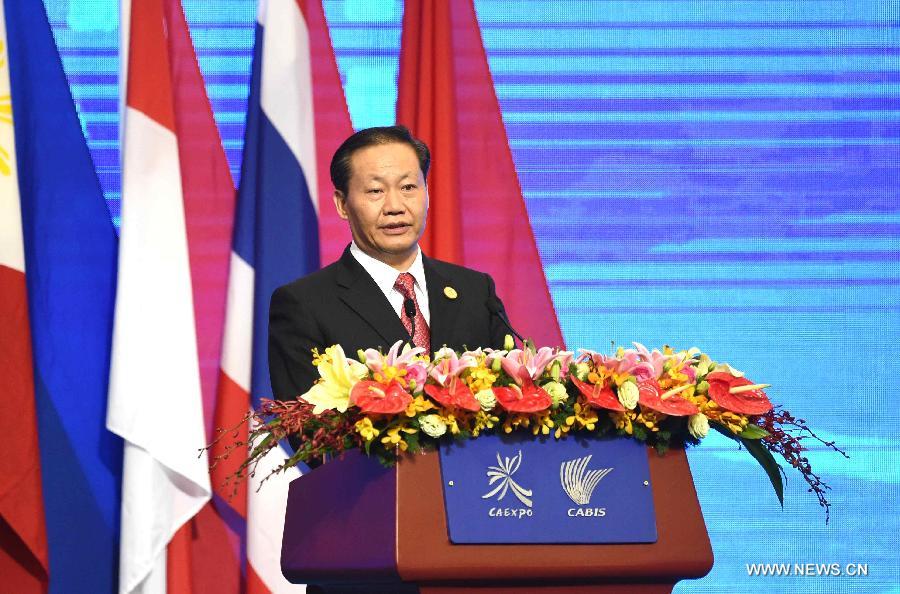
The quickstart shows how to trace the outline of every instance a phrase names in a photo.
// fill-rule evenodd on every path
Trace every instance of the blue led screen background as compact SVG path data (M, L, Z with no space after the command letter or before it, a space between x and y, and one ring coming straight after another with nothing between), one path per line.
M850 460L814 447L811 462L833 487L830 525L797 474L788 469L783 512L763 474L747 454L715 436L689 454L717 561L707 578L679 585L677 592L900 592L900 562L897 555L900 423L894 384L900 374L900 4L896 1L768 0L476 1L476 7L517 170L567 345L600 350L635 340L650 345L697 346L774 386L770 395L812 425L822 437L847 447ZM87 137L114 220L119 212L118 129L118 5L110 0L45 0ZM325 0L325 8L355 128L393 123L402 1ZM235 181L238 173L256 5L250 0L185 0L184 5ZM750 577L746 563L868 563L868 577Z

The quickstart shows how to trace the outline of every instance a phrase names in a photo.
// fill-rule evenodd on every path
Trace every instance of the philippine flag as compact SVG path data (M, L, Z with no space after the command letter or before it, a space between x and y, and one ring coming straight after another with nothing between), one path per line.
M47 591L48 557L35 410L35 402L31 336L25 274L25 255L14 136L12 121L13 107L9 100L10 83L6 47L6 28L3 10L0 6L0 376L2 384L0 399L0 433L7 440L0 460L0 584L9 591L35 593Z
M318 269L320 262L318 205L330 196L327 174L328 157L352 131L320 2L290 0L263 0L259 6L241 182L238 195L217 406L216 427L233 427L263 397L272 397L267 364L268 305L272 293L277 287ZM258 482L289 455L279 447L257 469L256 477L229 501L236 511L247 518L247 592L292 592L298 589L283 578L279 562L288 483L300 474L294 469L274 476L257 492ZM239 461L233 456L217 465L213 472L213 486L224 500L233 494L221 484Z
M49 593L115 591L118 554L122 441L108 432L105 425L118 244L116 234L84 136L44 7L40 3L6 2L5 9L24 243L31 328L35 393L50 570ZM0 592L27 592L10 577L14 574L0 565ZM3 408L1 427L7 419L20 427L19 411L8 415ZM28 442L2 429L16 443ZM9 493L18 500L24 492L17 488ZM40 517L34 509L28 511L36 522ZM0 384L10 376L0 371ZM8 220L0 213L0 228Z

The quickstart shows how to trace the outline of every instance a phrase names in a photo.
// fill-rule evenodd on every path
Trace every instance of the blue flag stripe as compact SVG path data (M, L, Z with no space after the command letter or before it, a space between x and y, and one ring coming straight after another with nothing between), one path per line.
M265 67L265 57L260 53L265 30L259 25L256 30L256 40L248 111L244 158L238 201L234 245L235 252L253 267L255 272L251 396L254 405L258 405L261 397L272 397L268 371L267 343L268 339L268 310L271 294L278 287L319 268L318 222L307 180L302 168L281 134L274 126L261 107L260 69Z
M107 389L116 276L117 239L86 144L43 5L7 1L6 12L12 94L21 195L36 386L36 398L50 564L50 592L89 592L115 592L117 581L122 442L105 429Z

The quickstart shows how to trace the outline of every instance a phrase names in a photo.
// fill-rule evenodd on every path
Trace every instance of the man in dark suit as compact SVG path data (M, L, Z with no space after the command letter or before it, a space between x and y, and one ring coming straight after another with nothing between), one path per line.
M335 153L331 166L335 205L341 218L348 220L353 240L338 261L314 273L279 288L271 296L269 330L269 369L274 396L290 400L307 391L319 376L311 360L311 349L340 344L348 356L355 358L358 348L381 347L384 351L400 339L433 351L445 345L452 348L501 347L507 331L502 304L496 296L492 278L484 273L425 257L417 245L425 226L428 201L426 178L430 162L429 149L403 126L364 129L347 139Z

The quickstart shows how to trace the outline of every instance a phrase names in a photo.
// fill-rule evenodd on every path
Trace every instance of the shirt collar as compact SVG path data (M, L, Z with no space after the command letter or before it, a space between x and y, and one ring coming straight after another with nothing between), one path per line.
M374 258L362 251L355 242L351 240L350 253L373 279L386 296L392 290L398 276L402 272L381 261ZM424 294L426 289L422 250L419 248L415 259L407 271L413 276L416 284Z

